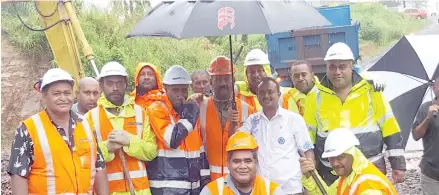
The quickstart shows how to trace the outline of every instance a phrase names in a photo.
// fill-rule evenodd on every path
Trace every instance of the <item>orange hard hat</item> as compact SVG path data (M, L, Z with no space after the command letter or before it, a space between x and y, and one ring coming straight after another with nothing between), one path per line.
M231 60L228 58L224 56L219 56L217 57L211 61L208 71L210 75L227 75L232 74L231 67ZM234 67L233 70L234 72Z
M251 135L247 133L242 131L237 131L239 132L234 133L228 140L226 147L226 151L243 150L253 150L258 148L258 146L254 137Z

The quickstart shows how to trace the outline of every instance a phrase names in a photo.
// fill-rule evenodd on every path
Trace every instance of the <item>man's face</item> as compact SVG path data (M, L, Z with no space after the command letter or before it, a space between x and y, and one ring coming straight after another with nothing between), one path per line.
M328 78L332 84L335 88L343 88L351 84L352 84L352 69L353 64L352 60L329 60L327 64L327 72Z
M206 90L207 91L210 90L211 86L210 87L209 75L205 73L199 73L201 74L197 74L192 77L192 83L191 85L193 92L197 93L201 93L204 94Z
M232 94L233 87L233 83L232 76L230 75L213 75L211 79L212 86L214 91L214 95L216 99L223 100L227 100Z
M138 85L139 89L140 89L146 92L152 90L157 89L157 82L154 70L150 67L148 66L144 66L139 73L138 78L139 83Z
M262 66L263 65L250 65L252 66L248 66L247 69L246 74L250 89L251 88L257 89L258 85L259 85L263 78L267 77L267 76Z
M126 77L120 76L110 76L103 78L103 82L101 86L102 90L103 91L106 98L108 100L112 103L117 106L119 106L123 104L124 100L125 91L127 87L127 82Z
M228 165L227 165L230 172L231 177L237 182L243 184L249 183L250 182L255 178L257 170L257 165L256 161L253 157L253 154L251 150L235 150L237 151L232 151L231 157L229 160Z
M78 89L77 94L78 101L80 105L88 110L90 110L96 107L97 105L97 99L99 98L100 94L99 84L97 83L88 83L87 85L83 85Z
M165 85L165 88L168 98L171 102L174 108L174 109L178 109L180 104L184 101L187 100L188 96L189 85L183 84L180 84L176 85Z
M300 91L301 92L306 94L312 89L314 82L313 84L313 79L314 75L312 71L308 65L306 64L299 64L301 65L296 65L291 67L291 76L294 87Z
M71 83L61 81L59 82L51 83L47 91L43 91L43 100L46 104L48 109L53 112L60 113L68 113L71 109L73 102L74 97L72 91L73 93L73 87Z
M331 165L335 171L338 176L344 176L344 177L348 176L352 172L352 168L353 158L350 154L342 154L336 157L332 157L328 158L329 161Z
M277 88L277 86L275 83L271 82L262 82L258 87L257 97L259 101L259 102L263 108L264 109L273 109L277 107L278 107L279 103L280 93Z

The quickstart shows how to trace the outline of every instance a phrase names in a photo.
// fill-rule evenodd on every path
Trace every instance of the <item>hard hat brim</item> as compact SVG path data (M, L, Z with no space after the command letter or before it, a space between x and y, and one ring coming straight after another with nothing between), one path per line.
M344 151L334 151L332 152L325 152L322 154L322 158L326 158L339 156L340 155L344 153Z
M241 150L256 150L259 148L257 147L253 147L245 146L241 146L243 147L239 147L227 148L226 149L227 152Z

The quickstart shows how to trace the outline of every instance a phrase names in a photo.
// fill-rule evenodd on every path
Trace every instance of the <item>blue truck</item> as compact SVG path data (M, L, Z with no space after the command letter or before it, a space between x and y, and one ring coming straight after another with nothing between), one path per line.
M292 83L289 75L289 65L298 60L306 60L311 63L313 70L316 75L320 80L326 73L325 61L323 60L327 50L331 45L337 42L343 42L350 46L357 60L359 56L359 41L358 36L360 24L356 21L351 21L350 9L349 5L339 5L341 6L329 7L323 7L316 9L333 24L329 26L303 29L273 34L265 36L267 43L268 56L273 70L277 73L277 76L280 81L280 85L284 87L291 87Z

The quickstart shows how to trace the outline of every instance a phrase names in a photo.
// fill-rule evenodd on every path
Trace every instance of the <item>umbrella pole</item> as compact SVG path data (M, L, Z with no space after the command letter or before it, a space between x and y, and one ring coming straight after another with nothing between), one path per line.
M233 65L234 61L233 59L232 42L232 35L229 35L229 52L230 56L231 64L230 64L232 72L231 72L233 88L232 89L232 109L236 111L237 110L236 105L235 97L234 86L235 88L234 77ZM232 122L233 126L237 126L238 125L234 122L233 124Z

